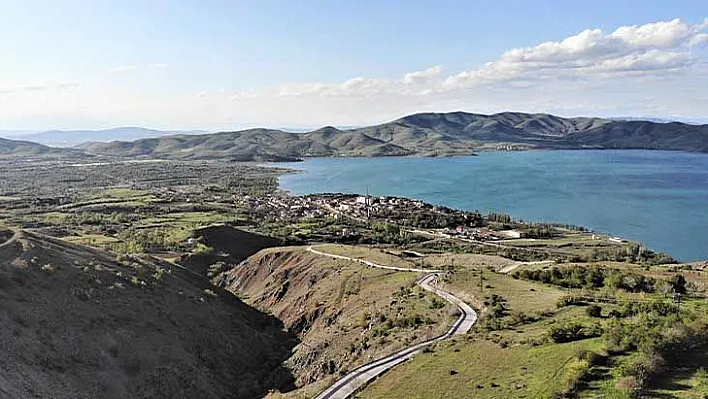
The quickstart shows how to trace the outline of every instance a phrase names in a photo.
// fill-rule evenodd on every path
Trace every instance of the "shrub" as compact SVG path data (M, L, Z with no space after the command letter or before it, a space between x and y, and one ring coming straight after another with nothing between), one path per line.
M602 329L597 325L586 325L576 322L571 322L566 324L551 327L549 331L549 335L552 340L557 343L562 343L576 341L588 338L600 336L602 333Z
M563 381L563 394L567 395L575 391L580 387L584 379L586 379L590 371L590 365L587 360L575 359L569 362L564 368Z
M436 297L432 297L430 302L428 306L431 309L438 309L442 308L446 306L447 302L443 300Z
M698 392L701 397L708 397L708 372L702 367L694 374L695 382L695 388Z
M197 243L196 247L192 250L195 255L209 255L213 253L214 249L201 243Z
M594 304L586 308L586 313L588 316L598 318L596 317L601 317L602 309L599 305Z
M653 375L659 372L666 362L661 355L654 351L650 351L648 352L642 352L634 359L622 368L622 375L634 377L640 387Z
M565 295L562 297L558 299L556 306L559 308L575 305L585 305L586 303L583 298L575 295Z
M513 311L511 315L511 321L513 325L518 325L526 323L528 321L532 320L532 317L528 315L521 311Z
M615 386L617 390L624 394L629 398L634 398L638 396L640 387L639 383L635 377L628 376L620 379Z
M653 292L655 289L656 280L650 277L635 273L623 271L618 269L602 268L595 266L586 267L584 266L572 266L563 268L554 267L547 270L523 270L514 272L513 276L520 278L542 282L568 288L599 288L607 286L614 288L620 288L630 292ZM680 281L676 280L677 285L680 285Z

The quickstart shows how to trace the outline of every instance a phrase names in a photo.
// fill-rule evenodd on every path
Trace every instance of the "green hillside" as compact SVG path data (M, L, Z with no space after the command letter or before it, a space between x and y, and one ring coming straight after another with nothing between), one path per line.
M28 141L12 140L0 138L0 158L6 159L29 158L80 158L89 156L84 152L79 150L73 149L55 148Z
M580 149L585 148L608 149L654 149L708 152L708 125L692 125L681 123L658 123L646 121L618 121L596 118L564 118L546 114L532 114L508 112L491 115L454 112L450 113L423 113L411 115L385 124L348 130L326 127L307 133L293 133L268 129L251 129L242 131L197 135L179 135L126 142L94 143L85 148L89 154L129 157L150 157L180 159L199 159L222 158L244 161L286 161L305 157L350 156L394 156L409 155L432 156L463 155L486 149Z

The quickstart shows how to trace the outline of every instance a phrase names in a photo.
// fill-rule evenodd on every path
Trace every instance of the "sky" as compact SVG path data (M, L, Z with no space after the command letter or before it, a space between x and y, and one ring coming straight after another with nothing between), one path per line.
M358 126L385 122L415 112L466 111L484 114L505 111L544 112L565 116L650 117L708 120L708 8L704 0L645 1L454 0L328 0L0 0L0 130L99 129L120 126L141 126L162 129L226 130L258 126L303 128L327 125Z

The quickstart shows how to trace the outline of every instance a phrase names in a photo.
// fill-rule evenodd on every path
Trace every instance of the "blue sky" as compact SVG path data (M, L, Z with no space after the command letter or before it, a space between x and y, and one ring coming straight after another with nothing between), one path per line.
M462 110L487 113L508 110L556 113L562 115L682 117L700 119L708 117L708 78L707 74L708 14L704 1L649 2L645 1L321 1L205 1L0 0L3 29L0 41L0 129L104 128L123 125L138 125L167 129L228 129L259 125L299 127L326 125L358 125L382 122L413 112Z

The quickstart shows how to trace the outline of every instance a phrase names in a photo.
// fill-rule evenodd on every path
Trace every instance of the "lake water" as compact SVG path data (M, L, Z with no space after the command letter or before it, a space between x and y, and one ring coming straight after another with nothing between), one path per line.
M281 176L281 187L295 194L330 192L364 193L368 190L373 195L405 196L460 209L507 212L515 218L530 221L549 221L580 225L643 243L653 249L666 252L683 262L708 258L708 154L655 151L557 151L485 152L472 157L432 158L398 157L392 158L319 158L296 163L276 164L305 172Z

